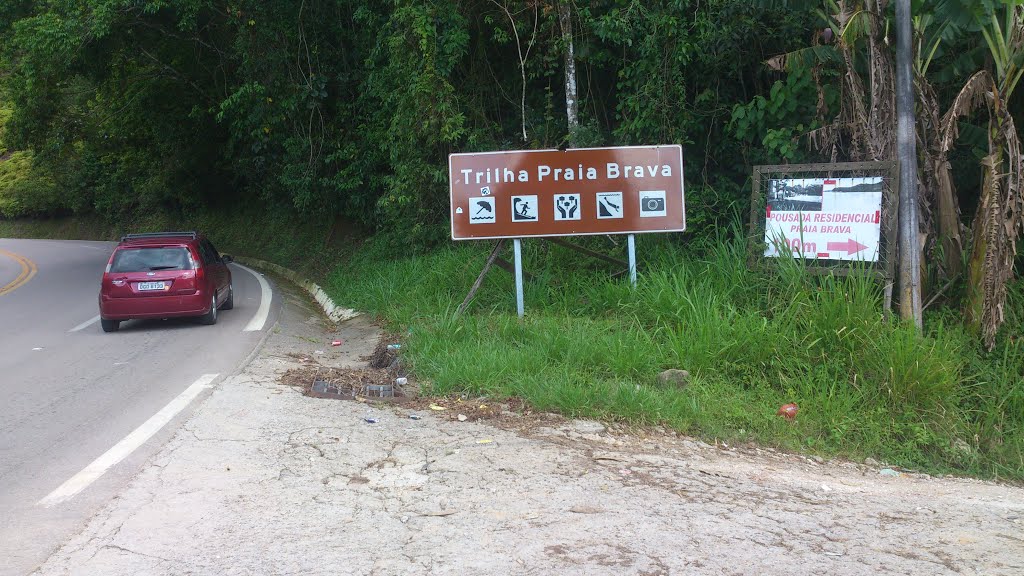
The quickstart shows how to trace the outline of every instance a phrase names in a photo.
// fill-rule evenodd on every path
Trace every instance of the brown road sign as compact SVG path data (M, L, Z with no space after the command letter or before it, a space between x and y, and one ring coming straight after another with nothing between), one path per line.
M449 155L449 166L452 238L456 240L684 231L685 227L682 151L680 145L586 149L491 152Z

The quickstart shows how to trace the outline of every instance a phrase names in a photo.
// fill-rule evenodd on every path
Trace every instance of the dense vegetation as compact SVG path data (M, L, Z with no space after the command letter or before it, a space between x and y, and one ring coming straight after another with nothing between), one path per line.
M928 282L925 337L882 319L880 286L862 279L807 278L798 263L765 275L742 268L743 225L735 218L749 203L750 166L808 161L892 159L894 151L894 4L885 0L599 0L573 3L545 0L5 0L0 9L0 234L56 229L9 219L69 216L93 231L194 224L218 231L227 249L253 251L328 279L336 295L380 314L397 327L411 328L409 355L439 390L521 395L544 407L670 424L682 429L850 455L880 454L906 464L1024 478L1024 345L1020 339L1022 299L1014 268L1022 220L1020 139L1014 120L1024 111L1017 83L1024 71L1024 7L1016 0L913 1L921 221ZM451 315L484 258L480 246L447 247L447 155L453 151L672 143L685 146L688 241L643 239L642 286L637 292L558 252L528 247L530 320L521 325L508 313L506 278L491 274L472 313L454 321ZM655 371L669 366L691 369L695 381L686 391L649 389ZM565 56L570 38L577 70L578 123L566 117ZM341 267L333 250L356 228L376 237L355 259ZM792 398L807 406L798 427L774 420L772 405ZM570 28L563 30L559 14L571 6ZM398 252L420 256L380 265Z
M806 45L822 25L813 11L752 5L745 0L580 3L573 14L573 40L579 74L579 129L567 134L562 56L563 44L556 1L402 0L391 2L340 0L10 0L0 10L0 32L4 46L4 98L13 112L4 138L10 148L35 152L35 168L60 185L60 196L18 192L18 202L5 215L96 212L110 219L126 219L142 211L187 211L255 203L305 214L338 214L373 228L400 228L405 242L422 248L446 236L447 154L454 151L555 147L571 140L579 145L681 143L686 147L692 228L707 230L731 202L744 199L747 171L755 139L739 139L729 127L733 107L764 93L783 75L763 66L765 58ZM805 112L814 102L806 98L791 105Z

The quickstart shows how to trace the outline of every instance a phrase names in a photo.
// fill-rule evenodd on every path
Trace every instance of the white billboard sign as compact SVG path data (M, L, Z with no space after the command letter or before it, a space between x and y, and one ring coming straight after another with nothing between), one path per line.
M857 178L807 178L775 179L769 180L765 227L766 257L777 257L787 254L808 259L878 262L880 253L881 215L883 184L881 176Z

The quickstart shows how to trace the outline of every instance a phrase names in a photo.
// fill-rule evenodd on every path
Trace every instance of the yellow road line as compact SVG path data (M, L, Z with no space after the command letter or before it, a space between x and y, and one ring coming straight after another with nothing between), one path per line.
M21 272L15 280L0 288L0 297L11 292L30 281L38 271L36 264L27 258L2 249L0 249L0 253L9 257L18 263L21 267Z

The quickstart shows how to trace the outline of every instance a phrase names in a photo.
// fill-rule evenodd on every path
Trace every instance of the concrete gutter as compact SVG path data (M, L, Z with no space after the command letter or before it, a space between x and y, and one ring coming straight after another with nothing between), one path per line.
M360 312L353 309L343 307L334 302L322 287L302 276L298 273L282 266L269 262L253 258L241 256L234 256L234 260L246 266L259 270L271 272L293 282L307 292L317 303L331 320L339 323L359 316Z

